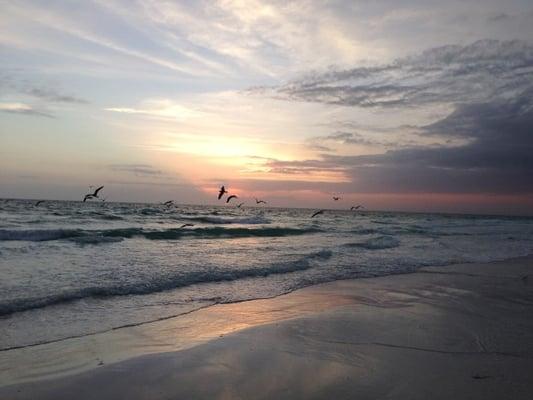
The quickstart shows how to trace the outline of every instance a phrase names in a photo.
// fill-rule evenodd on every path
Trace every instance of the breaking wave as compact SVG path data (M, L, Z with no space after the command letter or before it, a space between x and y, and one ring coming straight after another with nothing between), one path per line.
M226 281L232 281L249 278L263 277L275 274L283 274L305 270L311 268L316 264L312 262L328 260L333 254L328 249L317 252L306 255L292 262L275 264L260 268L250 268L233 270L221 269L213 269L175 274L175 275L159 277L139 282L110 286L101 286L87 287L74 290L69 290L49 296L19 299L4 303L0 303L0 316L66 303L87 298L103 298L116 296L139 295L145 295L197 284Z
M235 218L220 217L214 216L198 216L196 217L182 217L179 219L190 221L194 221L203 223L218 224L251 224L249 225L258 224L268 224L272 222L262 216L245 217Z
M230 228L218 227L205 227L190 229L173 228L161 230L153 230L141 228L129 228L101 230L66 229L16 230L10 230L0 229L0 241L37 241L63 240L65 239L80 242L81 238L92 237L95 243L98 243L98 238L102 238L102 242L110 242L105 238L126 238L143 237L150 240L176 240L184 238L209 239L218 238L270 237L279 237L310 234L322 231L314 228L303 229L284 227L266 227L248 228L240 227Z

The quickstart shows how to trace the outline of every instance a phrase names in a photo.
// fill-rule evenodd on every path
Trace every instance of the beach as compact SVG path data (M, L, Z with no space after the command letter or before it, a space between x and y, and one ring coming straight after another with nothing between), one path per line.
M378 398L441 399L529 399L533 390L533 257L524 257L498 262L423 268L414 273L330 282L301 289L278 297L209 306L178 317L52 343L0 352L0 399L116 399L158 399L181 398L194 399L347 398L374 399Z
M533 399L533 0L453 1L330 1L142 0L46 1L0 1L0 377L0 400L350 399L387 400Z

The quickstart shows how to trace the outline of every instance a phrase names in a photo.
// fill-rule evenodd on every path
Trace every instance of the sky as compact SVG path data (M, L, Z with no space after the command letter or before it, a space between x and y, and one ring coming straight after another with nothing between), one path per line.
M533 2L529 0L440 1L402 0L349 1L157 1L153 0L33 1L0 1L0 198L81 199L91 185L104 185L109 201L133 201L214 204L220 184L247 201L259 196L273 206L345 208L362 202L368 209L472 213L533 214Z

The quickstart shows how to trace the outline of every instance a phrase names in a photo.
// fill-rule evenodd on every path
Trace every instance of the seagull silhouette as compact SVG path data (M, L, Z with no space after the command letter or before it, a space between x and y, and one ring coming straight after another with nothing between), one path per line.
M363 208L363 206L361 205L356 205L358 206L353 206L349 209L352 210L357 210L361 208Z
M161 204L166 206L169 207L172 205L173 205L173 200L168 200L170 201L167 201Z
M332 197L334 201L337 201L341 198L339 197L334 196Z
M83 201L84 202L89 199L96 198L98 198L98 193L102 188L103 190L104 186L100 186L91 194L86 194Z
M190 223L185 223L187 224L183 224L182 227L181 225L179 229L181 229L185 227L191 227L195 225Z
M310 217L313 218L318 215L323 213L327 210L320 210L318 211L317 211Z
M243 203L240 203L235 207L240 208L241 208L243 204L244 206L245 202L241 202Z
M38 201L33 205L36 207L40 205L40 204L44 202L44 200L40 200Z
M263 200L258 200L260 199L255 198L256 204L258 204L262 203L267 204L267 202Z
M219 191L218 198L218 200L220 200L222 196L226 193L228 193L225 188L226 187L222 186Z
M238 197L237 195L232 195L227 198L226 203L229 203L231 199L235 198L239 198Z

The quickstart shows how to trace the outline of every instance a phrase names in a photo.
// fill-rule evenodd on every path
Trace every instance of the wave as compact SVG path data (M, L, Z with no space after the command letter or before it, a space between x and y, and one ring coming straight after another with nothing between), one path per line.
M162 230L150 230L142 228L122 228L103 230L92 230L72 229L10 230L0 229L0 241L37 241L66 240L80 241L80 238L94 238L96 244L98 242L97 238L126 238L143 237L150 240L175 240L183 238L196 238L201 239L224 238L267 237L279 237L310 234L322 231L314 228L304 229L285 227L230 228L222 227L201 227L203 228L187 229L173 228Z
M117 296L138 295L145 295L179 288L197 284L227 281L232 281L249 278L264 277L275 274L283 274L310 269L314 266L313 261L323 261L329 259L333 253L327 249L306 255L292 262L286 263L272 264L263 268L251 268L235 270L214 269L184 273L175 275L155 278L151 280L122 285L100 287L96 286L70 290L44 297L39 297L20 299L0 304L0 316L66 303L87 298L104 298Z
M204 223L217 224L251 224L249 225L258 224L269 224L272 222L262 216L243 217L237 218L228 218L213 216L197 216L195 217L182 217L178 219L182 220L193 221Z
M152 208L148 207L149 208L144 208L140 210L140 214L145 215L154 215L161 214L161 210L156 208Z
M351 233L365 235L371 234L390 235L407 235L420 234L422 235L427 234L431 234L431 231L417 226L412 225L400 226L392 226L392 225L385 228L383 227L354 229L350 231Z
M67 239L83 235L81 230L59 229L23 230L10 230L0 229L0 241L45 241L63 239Z
M349 247L355 247L362 248L370 250L377 250L393 248L400 246L400 240L394 237L390 236L377 236L379 237L372 238L362 242L350 243L345 244L344 246Z
M118 237L109 237L98 235L90 235L84 236L75 237L68 239L80 245L95 245L109 243L115 243L120 242L124 240L124 238Z

